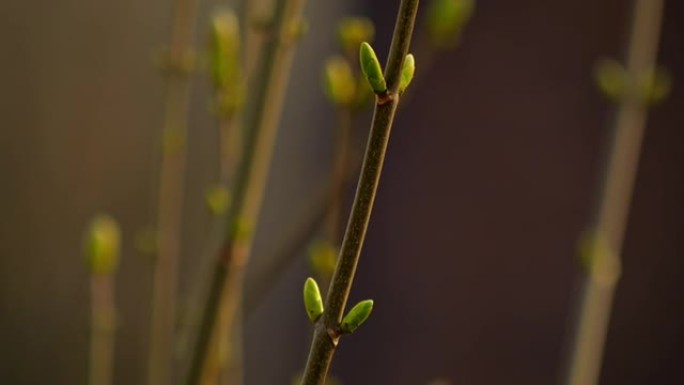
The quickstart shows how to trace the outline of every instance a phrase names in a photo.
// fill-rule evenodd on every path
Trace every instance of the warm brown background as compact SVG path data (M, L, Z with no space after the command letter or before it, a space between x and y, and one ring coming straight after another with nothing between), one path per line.
M591 66L600 55L620 56L629 8L628 0L537 0L503 1L479 0L476 14L459 49L443 56L421 79L397 121L353 299L375 298L377 312L355 336L344 340L333 371L348 384L423 384L438 376L460 385L521 384L557 384L579 271L574 253L577 236L590 219L610 117L610 105L597 93L591 81ZM121 322L117 353L117 384L143 384L151 263L132 250L134 232L152 221L157 157L155 142L161 123L163 84L151 65L153 53L168 40L169 3L165 1L0 1L0 125L0 214L0 384L84 384L87 354L88 280L79 252L82 227L96 210L108 211L121 220L128 243L118 282ZM679 236L684 226L684 160L681 109L684 93L677 80L684 78L684 43L680 25L684 22L684 3L672 0L667 2L660 63L672 71L676 89L667 101L653 110L646 135L625 251L624 275L617 295L601 384L608 385L684 383L683 249ZM256 254L270 255L275 237L311 202L311 193L325 176L330 148L332 109L320 99L319 72L324 57L333 50L333 23L350 4L308 1L311 32L299 51ZM248 384L286 384L305 360L310 332L300 304L300 285L307 273L301 257L247 322ZM198 74L192 117L185 251L187 256L183 289L194 272L192 256L202 242L209 219L202 207L202 193L214 176L214 131L207 109L207 85ZM397 1L374 1L357 7L378 22L377 51L385 57ZM212 4L203 6L203 18Z

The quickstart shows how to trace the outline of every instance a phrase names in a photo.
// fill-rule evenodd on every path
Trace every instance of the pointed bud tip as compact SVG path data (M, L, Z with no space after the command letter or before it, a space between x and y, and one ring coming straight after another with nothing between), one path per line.
M387 91L386 83L381 66L377 58L376 54L371 45L366 42L360 44L359 54L359 58L362 72L367 80L373 91L377 94L381 94Z
M359 327L366 322L370 315L373 309L374 301L370 299L359 302L355 305L347 314L343 319L341 323L340 327L343 333L353 333Z
M316 282L313 278L310 277L306 279L304 286L303 295L305 309L309 318L311 322L316 322L319 317L323 314L324 308L320 290Z
M415 59L413 55L409 53L406 57L403 64L399 88L399 93L403 93L407 88L410 84L414 76L415 72Z
M101 214L95 217L91 223L87 233L85 251L89 266L93 274L102 275L110 274L114 272L118 266L119 259L121 238L119 225L111 216Z

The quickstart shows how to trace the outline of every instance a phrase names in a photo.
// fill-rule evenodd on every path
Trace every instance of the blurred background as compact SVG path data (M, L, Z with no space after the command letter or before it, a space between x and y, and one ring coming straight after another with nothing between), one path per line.
M631 4L629 0L533 0L507 1L477 0L475 13L457 49L440 54L421 77L396 119L380 189L351 300L374 298L376 306L373 316L353 337L343 339L332 372L345 384L425 384L439 377L459 385L559 383L581 272L577 257L577 239L592 218L613 105L599 93L592 79L592 66L602 56L622 57ZM0 125L0 227L0 384L85 384L88 358L89 274L81 253L83 230L95 212L107 212L120 220L125 247L117 280L119 323L115 368L115 384L143 384L153 261L135 251L135 232L154 223L164 86L153 59L167 43L172 8L169 1L41 1L3 0L0 4ZM675 86L670 97L650 111L624 248L624 263L612 315L601 379L605 385L684 383L684 262L682 232L684 225L684 160L681 110L684 94L677 81L684 76L684 2L667 0L658 63L671 71ZM298 47L256 242L253 276L277 246L276 241L308 206L330 169L335 134L329 118L335 110L324 97L320 75L325 58L336 51L335 24L343 16L364 14L376 22L376 49L382 61L387 53L398 1L308 2L305 12L310 31ZM285 384L304 367L312 331L301 305L301 283L310 274L304 250L246 318L246 383L251 384ZM188 143L188 175L184 211L181 292L187 291L197 266L193 257L204 241L211 221L203 196L217 173L214 119L209 112L209 85L203 72L194 75ZM208 14L218 1L202 1L196 42L204 43ZM359 130L366 132L370 115L359 117Z

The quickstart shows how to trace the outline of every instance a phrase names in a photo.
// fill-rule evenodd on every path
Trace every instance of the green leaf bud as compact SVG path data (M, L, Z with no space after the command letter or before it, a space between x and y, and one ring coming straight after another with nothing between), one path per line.
M600 60L599 60L594 69L594 74L596 82L599 88L606 97L612 100L617 100L623 97L625 93L628 84L626 71L620 63L612 59L605 58Z
M224 186L214 186L207 191L205 199L208 208L213 215L218 216L226 212L230 206L231 199L231 195L229 190Z
M426 14L428 34L433 45L438 48L448 48L457 43L464 27L471 17L474 10L474 0L433 0L430 4Z
M344 106L349 105L354 101L356 90L356 84L350 64L344 57L339 56L335 56L330 58L326 61L324 73L324 81L326 93L329 98L333 103Z
M412 81L415 71L415 60L413 54L408 54L405 59L403 65L402 70L399 87L399 93L403 93Z
M343 50L347 53L355 53L356 49L361 43L373 41L375 32L374 24L370 19L363 17L350 17L342 20L338 26L338 36L339 42Z
M323 302L319 288L316 282L313 278L309 277L305 282L303 293L303 298L306 312L311 322L316 322L317 319L323 314L324 310Z
M319 241L312 244L309 249L309 258L311 266L314 272L324 277L331 277L336 266L338 254L338 250L328 242Z
M211 24L210 46L212 79L216 88L221 89L233 87L239 82L240 72L240 38L239 23L237 17L233 11L229 9L222 9L217 11L212 15Z
M253 227L249 221L243 217L238 217L234 222L231 230L232 234L231 233L232 239L236 242L243 242L247 240L251 236Z
M113 273L116 269L118 265L120 252L120 230L116 221L111 217L107 215L98 215L92 220L87 233L85 245L85 253L91 272L97 275L105 275Z
M342 320L340 327L343 333L352 333L368 319L372 311L374 302L369 299L360 302L353 307Z
M373 49L367 42L363 42L360 46L359 56L360 60L361 69L372 90L377 94L385 93L387 90L386 82L383 74L381 66Z
M294 39L300 39L306 35L310 31L310 26L307 20L301 19L302 20L297 20L292 23L290 27L290 32L289 30L290 36Z
M666 98L672 90L672 82L670 74L664 68L657 68L657 69L649 71L641 82L641 92L644 100L649 104L657 104Z
M239 23L237 17L231 9L221 9L214 12L211 19L210 50L211 77L216 90L215 109L221 116L231 116L243 106L246 92L241 69L240 54L240 36Z
M620 260L614 253L608 240L604 234L598 230L591 229L584 232L580 238L579 247L580 262L582 266L587 272L591 276L592 280L600 284L614 284L621 273Z

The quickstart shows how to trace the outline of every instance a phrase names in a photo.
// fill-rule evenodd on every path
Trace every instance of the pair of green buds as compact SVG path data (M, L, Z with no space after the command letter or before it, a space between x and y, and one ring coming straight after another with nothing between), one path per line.
M304 303L307 314L313 324L324 314L324 307L323 302L319 288L316 282L313 278L308 278L305 282L303 293ZM349 311L340 324L340 331L344 334L352 333L368 319L372 311L374 302L369 299L359 302Z
M657 104L666 98L671 91L672 83L669 73L664 68L657 68L644 73L636 79L631 79L624 66L615 60L604 58L597 63L594 70L595 79L598 86L605 96L612 100L618 100L624 97L631 92L636 92L639 99L649 104Z
M386 81L380 64L375 52L371 46L366 42L361 43L359 57L362 72L367 80L372 89L376 94L381 95L388 92ZM412 80L415 72L415 60L413 54L408 54L404 60L398 90L400 94L404 92Z

